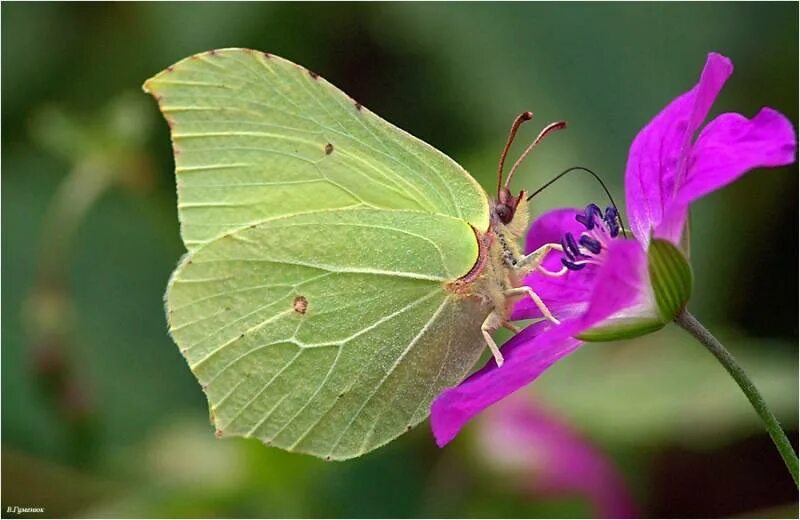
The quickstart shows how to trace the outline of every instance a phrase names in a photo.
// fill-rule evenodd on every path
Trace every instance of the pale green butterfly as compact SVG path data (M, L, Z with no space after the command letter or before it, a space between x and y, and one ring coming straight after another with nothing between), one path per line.
M181 235L188 252L171 276L165 297L170 332L206 394L217 435L255 437L270 445L331 459L350 459L383 445L427 418L431 401L442 389L459 383L472 369L487 344L500 364L503 359L490 333L507 323L510 299L528 295L538 302L544 315L552 317L530 287L517 287L519 277L539 265L553 244L522 257L515 242L529 224L524 191L514 198L507 187L519 163L548 131L563 127L563 122L548 126L513 166L504 186L499 185L505 156L518 127L533 115L525 112L514 123L498 170L498 197L494 202L466 171L444 154L383 120L314 73L277 56L245 49L224 49L190 56L149 79L142 88L155 97L170 127L174 151Z

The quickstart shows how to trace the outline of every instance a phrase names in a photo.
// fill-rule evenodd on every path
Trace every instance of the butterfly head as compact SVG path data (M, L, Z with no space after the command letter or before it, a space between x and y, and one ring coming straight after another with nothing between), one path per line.
M513 219L520 201L524 199L524 193L522 190L516 197L511 194L509 189L505 187L501 187L494 205L493 212L495 217L504 224L509 224Z
M528 111L517 116L512 124L507 141L500 158L497 177L497 193L492 215L504 224L508 224L513 220L521 201L525 200L525 194L523 190L516 196L512 195L509 186L514 174L519 166L528 155L544 137L553 131L562 129L566 127L566 121L557 121L546 126L520 156L512 167L504 183L502 181L504 164L510 147L520 126L533 117L533 113Z

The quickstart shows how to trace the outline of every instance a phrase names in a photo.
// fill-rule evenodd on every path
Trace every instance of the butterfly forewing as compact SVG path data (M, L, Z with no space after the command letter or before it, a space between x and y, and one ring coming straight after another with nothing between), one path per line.
M266 219L314 209L358 206L431 212L462 218L482 231L488 228L488 202L482 189L463 169L445 155L374 115L322 78L289 61L252 50L227 49L189 57L147 81L144 88L155 96L171 128L175 155L180 219L183 239L189 251L226 232Z

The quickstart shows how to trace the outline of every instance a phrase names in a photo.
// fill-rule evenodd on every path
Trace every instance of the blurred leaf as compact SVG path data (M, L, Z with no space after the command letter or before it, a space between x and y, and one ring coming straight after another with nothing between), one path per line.
M9 449L4 448L2 452L3 464L3 490L2 509L5 514L8 506L31 507L41 507L45 509L43 516L53 518L72 516L89 504L121 492L121 482L98 477Z

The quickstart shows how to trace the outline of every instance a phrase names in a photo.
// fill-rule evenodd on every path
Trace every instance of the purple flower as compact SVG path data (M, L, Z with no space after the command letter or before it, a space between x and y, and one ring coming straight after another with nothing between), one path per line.
M582 496L589 500L594 509L593 516L601 518L633 518L637 516L636 508L623 479L607 456L589 443L567 424L535 404L525 395L518 394L492 408L478 424L477 435L480 451L490 467L508 476L504 481L518 487L519 491L537 496Z
M532 251L547 243L561 244L564 253L551 252L542 265L552 273L566 267L566 274L555 278L536 271L522 282L533 288L562 323L558 326L547 320L538 321L512 338L503 348L505 363L500 369L492 361L457 387L442 392L432 404L431 425L440 447L452 440L465 423L485 408L534 380L547 368L582 345L582 341L631 337L655 330L671 320L685 304L691 287L686 230L689 204L707 194L730 183L753 168L782 166L794 162L796 137L791 123L774 109L762 108L751 120L737 113L725 113L714 119L693 139L733 68L730 59L711 52L696 86L674 100L637 135L630 148L625 178L628 219L635 240L623 239L613 207L603 211L591 204L585 210L561 209L544 214L530 226L525 250ZM541 312L527 298L516 305L511 319L541 318Z

